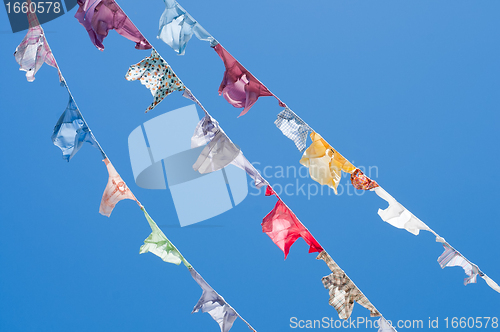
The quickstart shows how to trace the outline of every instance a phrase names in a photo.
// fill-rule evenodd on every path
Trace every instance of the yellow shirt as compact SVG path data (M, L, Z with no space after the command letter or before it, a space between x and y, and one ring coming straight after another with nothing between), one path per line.
M309 168L311 178L322 185L327 185L332 188L337 195L337 187L341 179L341 171L351 173L357 168L352 164L325 141L319 134L312 132L310 135L312 142L310 146L305 151L300 161L301 164Z

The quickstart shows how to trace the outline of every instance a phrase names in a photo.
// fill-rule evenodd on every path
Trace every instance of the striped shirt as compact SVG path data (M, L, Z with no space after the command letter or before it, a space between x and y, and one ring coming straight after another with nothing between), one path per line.
M464 285L471 283L476 283L477 275L480 274L479 268L476 265L472 264L464 257L452 247L446 243L444 243L443 246L445 250L437 260L441 267L441 268L457 266L461 266L464 270L468 277L464 279Z

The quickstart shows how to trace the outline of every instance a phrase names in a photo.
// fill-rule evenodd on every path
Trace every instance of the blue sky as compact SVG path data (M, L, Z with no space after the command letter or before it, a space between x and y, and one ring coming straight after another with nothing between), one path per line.
M500 282L498 226L498 166L500 58L498 19L499 2L491 1L300 1L181 1L181 5L254 75L355 165L373 168L370 175L394 197L496 281ZM98 151L87 145L67 164L50 139L54 125L68 103L67 91L58 85L56 70L44 64L33 83L27 82L12 55L26 32L12 34L5 10L0 10L0 26L2 75L0 107L3 112L0 133L2 144L1 180L0 331L219 331L218 325L206 314L190 314L202 291L184 267L168 264L151 254L139 255L139 248L151 231L144 216L133 201L120 201L109 219L97 213L108 174ZM134 43L111 31L102 53L92 45L85 30L73 16L76 10L44 25L47 39L82 113L113 164L158 225L208 283L259 331L292 331L289 319L315 320L338 318L320 278L330 273L326 265L309 253L303 240L296 241L285 262L281 251L261 230L262 218L274 207L275 198L252 194L234 209L199 224L181 229L169 190L144 190L134 184L127 143L128 136L137 126L158 115L192 103L175 92L148 114L143 114L153 97L140 83L124 80L127 69L150 53L134 49ZM445 330L445 318L462 317L499 317L499 296L480 278L477 284L463 286L464 271L457 267L442 270L436 261L443 249L427 231L416 236L383 222L376 212L388 204L373 193L330 195L307 196L308 184L313 192L317 187L312 179L276 174L280 167L299 166L300 152L273 124L281 109L274 98L261 98L245 117L236 118L240 112L216 94L225 68L213 49L193 37L182 57L156 38L163 1L119 1L120 6L190 89L261 172L267 167L266 177L272 185L294 184L293 195L281 194L284 201L384 316L393 321L422 320L427 331L429 318L439 318L439 328ZM369 311L355 304L352 319L369 317ZM231 331L247 331L246 324L237 319Z

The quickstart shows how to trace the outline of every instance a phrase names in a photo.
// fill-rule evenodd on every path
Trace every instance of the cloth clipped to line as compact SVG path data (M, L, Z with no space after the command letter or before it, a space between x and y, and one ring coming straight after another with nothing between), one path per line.
M287 106L284 110L277 115L277 120L274 122L277 128L281 130L283 134L294 142L298 150L303 153L306 147L306 142L308 133L312 131L312 128L310 127L291 110Z
M312 132L310 135L312 142L310 146L305 151L300 161L301 164L309 168L309 172L312 179L322 185L326 185L333 189L336 195L338 185L341 179L342 171L348 173L352 173L356 168L344 157L332 147L316 132Z
M360 169L356 169L351 175L351 182L354 187L359 190L370 190L375 188L379 186L376 181L372 180L365 175L364 174Z
M468 277L464 279L464 285L471 283L476 283L478 275L480 275L480 270L476 265L472 264L467 260L458 252L448 244L444 242L443 246L445 250L440 256L437 261L443 269L447 267L459 266L463 268Z
M45 63L57 69L58 71L60 83L64 81L64 80L54 57L46 39L44 32L38 21L35 14L28 11L29 28L27 33L22 42L18 45L14 54L16 62L20 65L20 70L26 71L26 77L29 82L33 82L35 79L35 75L40 68Z
M302 237L309 246L309 253L323 251L323 249L312 235L298 219L295 215L283 202L269 185L266 187L266 196L274 195L279 199L272 211L267 214L263 219L262 226L262 231L268 235L271 239L284 253L286 259L287 256L291 247L299 237Z
M254 181L255 186L259 188L268 183L249 161L244 157L243 153L229 138L220 127L217 121L207 113L200 121L196 127L191 142L191 148L199 147L207 144L200 154L197 160L193 166L194 170L204 174L219 170L231 164L236 166L245 171Z
M146 113L156 107L166 96L175 91L181 91L185 90L185 86L182 82L176 75L166 61L153 49L150 56L145 58L137 64L130 66L125 76L128 81L138 80L149 89L154 97L153 103L146 109Z
M393 198L390 194L385 191L382 187L379 186L371 190L373 190L380 197L389 203L389 207L384 210L380 209L379 208L378 213L382 220L390 224L395 227L402 229L405 229L409 232L415 235L419 234L420 230L424 230L431 231L429 227L419 219Z
M87 142L99 149L103 158L107 158L94 136L76 105L71 95L70 94L68 105L55 126L51 137L53 144L59 147L63 154L63 158L69 162L80 149L86 141Z
M174 0L164 0L166 8L160 18L159 25L159 32L157 37L163 41L168 45L176 52L180 55L183 55L188 42L193 34L199 39L204 41L215 42L214 38L197 22Z
M108 182L104 191L101 202L99 212L100 213L105 216L110 217L111 214L116 204L120 201L124 199L130 199L135 201L141 208L142 206L140 203L135 197L129 188L126 184L122 179L107 157L104 161L107 168L109 177L108 178Z
M152 232L140 248L140 254L150 252L161 258L164 262L172 263L178 265L182 262L186 267L190 268L191 266L178 250L169 240L149 215L146 211L144 207L141 207L150 226L152 230Z
M87 31L92 43L100 50L104 50L103 42L110 30L114 30L124 37L136 43L135 48L143 50L153 48L146 39L114 0L77 0L79 7L75 15L75 17L79 22Z
M228 52L221 45L217 43L217 45L213 46L215 50L224 63L225 69L224 76L219 88L219 95L221 95L233 106L237 108L244 108L239 116L245 115L260 97L267 96L275 96ZM277 98L282 108L287 106Z
M317 257L317 259L323 259L332 272L331 274L322 278L322 281L325 288L329 290L330 297L329 304L335 308L338 313L340 318L346 320L351 316L354 304L355 301L370 311L370 316L373 317L382 316L379 312L345 273L333 260L326 251L322 251Z
M200 308L202 312L207 313L218 323L222 332L228 332L231 328L235 320L239 317L246 323L250 330L256 332L224 299L224 298L217 293L201 276L194 268L190 267L189 270L193 278L201 288L203 292L198 302L191 313L199 312Z

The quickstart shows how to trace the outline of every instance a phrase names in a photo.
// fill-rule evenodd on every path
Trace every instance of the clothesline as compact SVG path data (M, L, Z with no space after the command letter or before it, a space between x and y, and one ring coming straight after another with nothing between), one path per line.
M209 113L203 106L191 91L186 86L185 91L186 89L185 94L182 95L194 101L202 108L206 115L210 117L211 118L213 118ZM286 205L280 197L275 194L277 196L278 200L282 202L291 213L293 214L292 210ZM151 46L153 50L153 51L158 53L158 55L160 54L149 41L148 42ZM230 141L230 139L219 126L219 130L221 130L229 141L233 144L235 144ZM249 167L251 167L257 174L258 172L252 164L250 162ZM360 293L364 296L364 295L354 283L353 282L354 287L359 290ZM269 185L269 182L261 176L267 185ZM282 103L280 99L279 98L275 96L277 100L281 103ZM304 228L310 233L305 226L301 223ZM175 74L174 70L170 67L171 71ZM261 84L263 84L259 82L261 81L258 82ZM200 120L203 121L203 120L204 119ZM318 241L316 240L315 240L316 242ZM381 317L383 317L382 314Z

